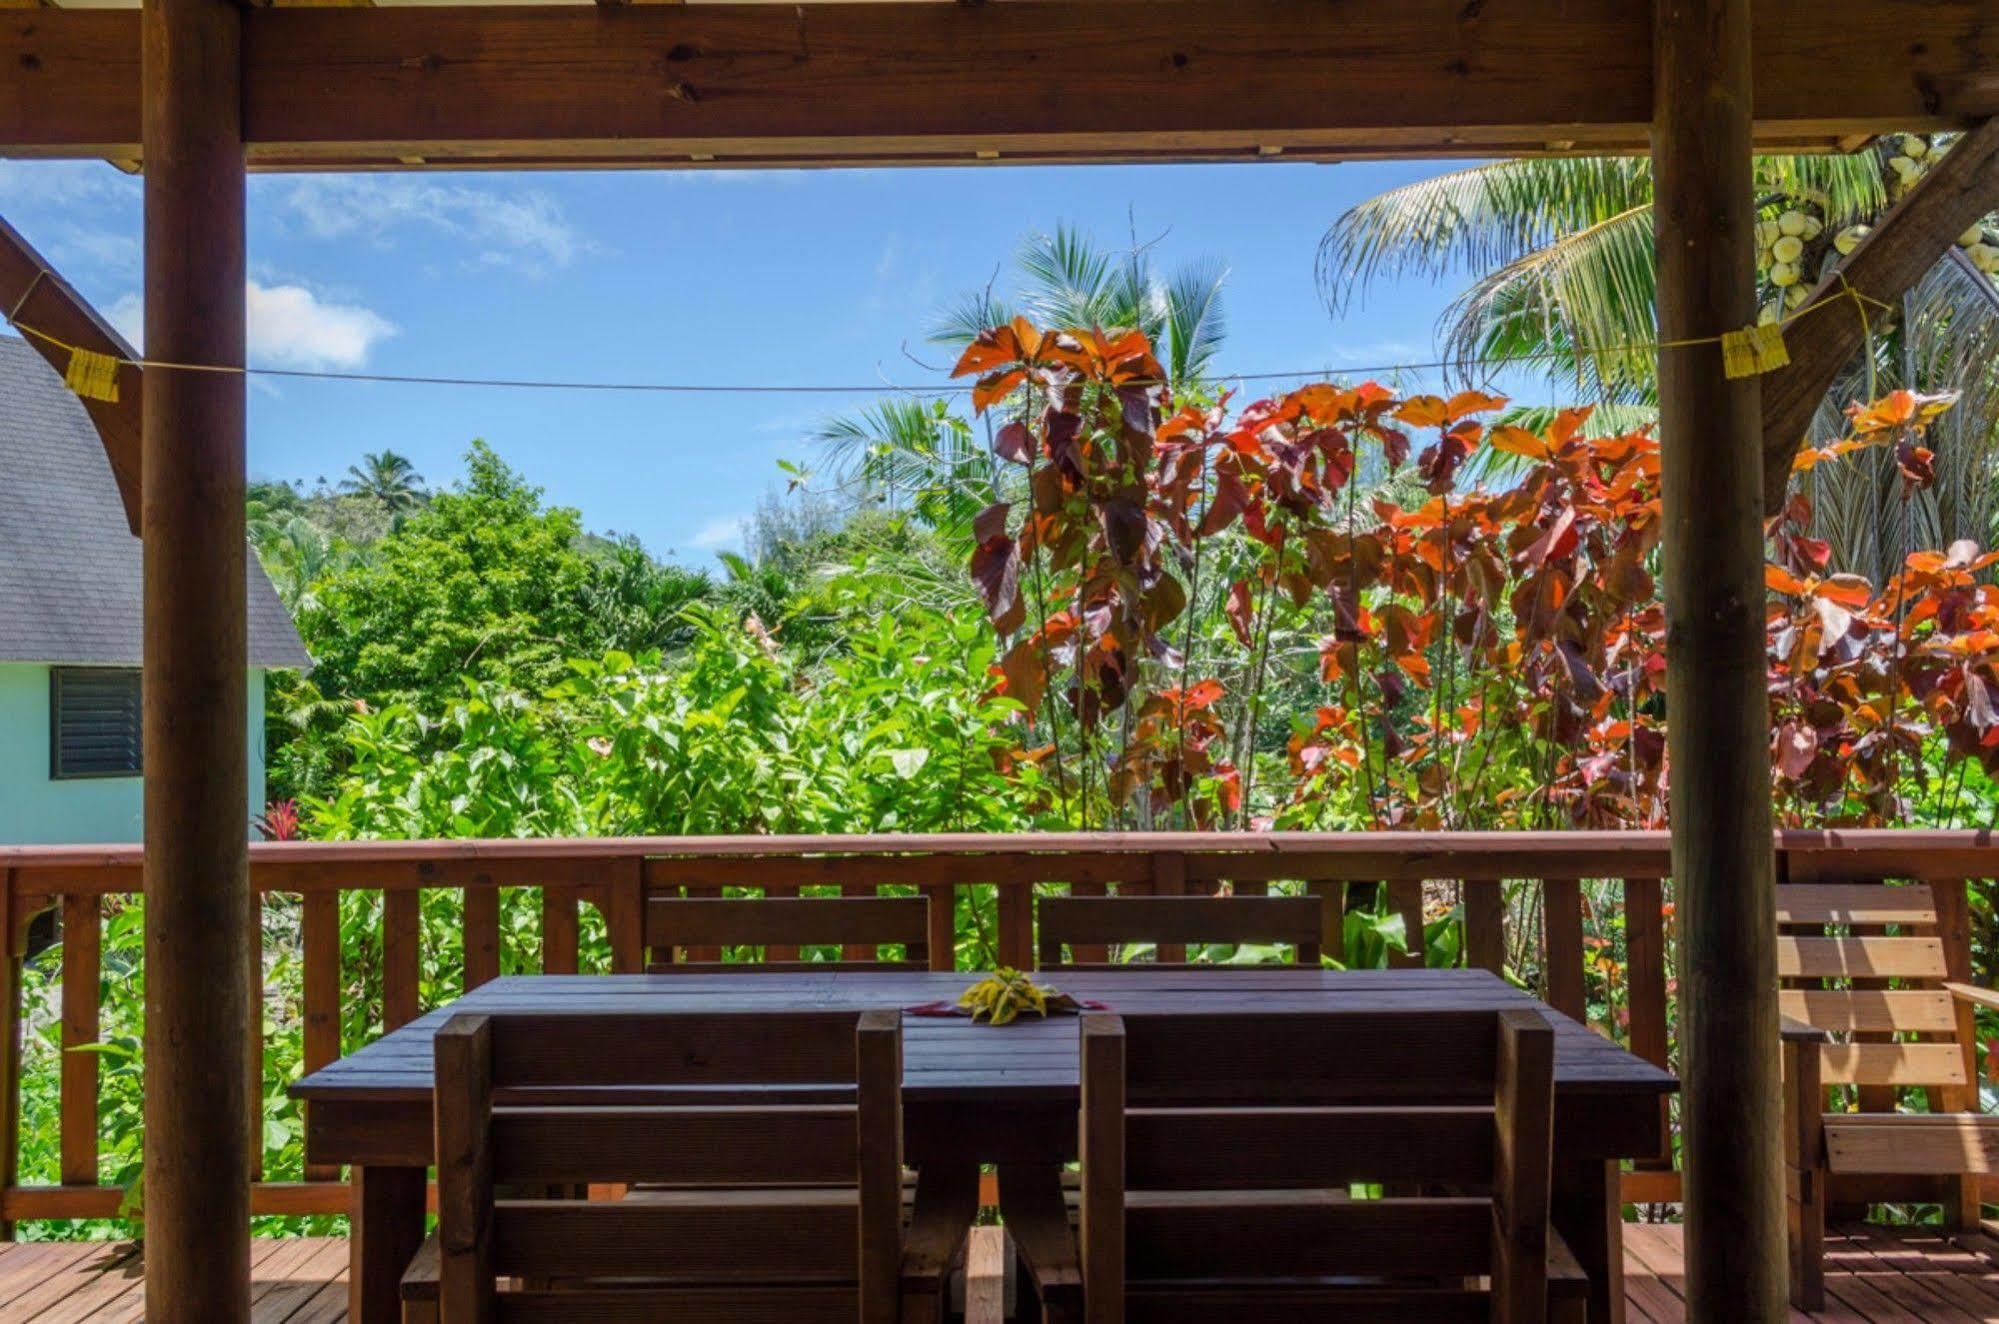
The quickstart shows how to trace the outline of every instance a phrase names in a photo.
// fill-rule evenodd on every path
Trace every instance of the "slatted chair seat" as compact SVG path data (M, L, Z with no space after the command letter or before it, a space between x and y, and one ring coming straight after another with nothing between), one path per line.
M1973 1006L1999 1006L1999 997L1953 978L1969 971L1968 940L1944 903L1962 906L1962 893L1943 893L1928 885L1786 883L1778 888L1778 953L1788 1161L1793 1304L1808 1311L1824 1308L1823 1244L1834 1179L1916 1175L1952 1179L1956 1197L1945 1202L1946 1223L1961 1229L1978 1226L1978 1175L1999 1169L1999 1119L1978 1114ZM1924 1092L1928 1112L1897 1112L1898 1096L1907 1089ZM1840 1089L1841 1108L1829 1110L1827 1090ZM1857 1099L1861 1112L1845 1111L1846 1099Z
M410 1265L402 1287L406 1322L669 1320L722 1324L831 1320L881 1322L941 1319L944 1289L977 1208L976 1178L926 1185L916 1201L906 1200L900 1141L901 1030L896 1012L796 1012L763 1014L468 1014L454 1017L436 1035L439 1227ZM713 1092L713 1102L659 1105L660 1090ZM624 1199L601 1189L638 1183L660 1184ZM840 1102L787 1103L801 1087Z
M1082 1032L1081 1174L1073 1213L1057 1171L1045 1165L1003 1165L999 1173L1002 1217L1049 1319L1171 1324L1194 1320L1273 1321L1312 1317L1420 1321L1580 1321L1586 1308L1587 1277L1547 1224L1552 1120L1552 1028L1532 1011L1468 1013L1407 1012L1085 1016ZM1355 1183L1454 1193L1356 1198Z
M1288 947L1296 964L1320 964L1324 911L1320 896L1225 895L1221 896L1050 896L1037 899L1038 942L1037 961L1042 968L1101 969L1128 968L1108 959L1110 948L1145 943L1167 953L1192 945L1270 945ZM1230 968L1213 964L1169 960L1146 964L1143 968Z
M929 967L929 897L917 896L741 897L726 898L655 896L647 904L646 941L653 954L647 970L652 973L759 973L864 966L868 969L922 971ZM839 947L839 959L831 962L801 961L801 948ZM720 960L723 949L758 948L761 959L736 963ZM902 948L901 958L882 958L882 948Z

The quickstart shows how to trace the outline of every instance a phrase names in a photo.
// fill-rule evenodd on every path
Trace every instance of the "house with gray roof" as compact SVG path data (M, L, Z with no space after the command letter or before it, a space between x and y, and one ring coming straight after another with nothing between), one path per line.
M142 835L140 696L142 560L104 446L82 404L43 358L22 340L0 336L0 844L141 841ZM245 832L264 806L264 680L269 669L305 669L310 659L280 599L252 555L248 558L250 795L245 807Z

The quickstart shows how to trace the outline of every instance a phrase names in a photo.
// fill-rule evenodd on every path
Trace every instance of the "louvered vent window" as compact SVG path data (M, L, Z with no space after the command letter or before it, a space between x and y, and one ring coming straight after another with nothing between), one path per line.
M135 776L141 772L141 687L139 670L130 668L54 668L51 672L51 779Z

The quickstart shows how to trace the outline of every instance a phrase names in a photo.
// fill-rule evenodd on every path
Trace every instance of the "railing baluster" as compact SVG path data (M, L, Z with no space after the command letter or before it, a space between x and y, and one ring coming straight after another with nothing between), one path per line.
M875 948L866 944L848 943L841 947L841 960L849 962L862 962L875 960L877 954ZM878 888L873 883L842 883L838 889L842 897L872 897L878 895Z
M922 885L921 890L929 901L928 937L929 969L938 972L948 972L956 969L956 886L948 883Z
M1110 960L1110 950L1107 944L1085 944L1071 945L1072 959L1077 963L1102 965ZM1084 897L1103 897L1108 895L1108 886L1102 882L1083 882L1068 884L1068 891L1071 896ZM1160 944L1156 958L1162 962L1167 960L1168 944ZM1157 859L1155 859L1155 870L1154 881L1150 886L1155 892L1158 887ZM1120 884L1120 892L1125 891L1124 886ZM1135 893L1140 889L1132 888L1131 892Z
M1623 883L1626 947L1626 993L1629 1019L1627 1044L1634 1054L1664 1068L1669 1064L1663 881L1656 878L1627 878ZM1662 1124L1663 1154L1638 1165L1642 1167L1671 1167L1671 1128ZM1662 1123L1669 1101L1661 1098Z
M579 925L577 888L567 885L546 885L542 890L543 968L545 974L576 974L579 968Z
M1421 880L1396 880L1386 884L1387 903L1390 910L1401 915L1405 922L1407 953L1390 951L1388 961L1390 968L1422 968L1426 962L1423 914L1423 884Z
M1159 896L1178 896L1186 893L1187 862L1183 854L1163 853L1152 856L1151 865L1153 894ZM1187 957L1185 944L1161 943L1157 947L1156 958L1160 963L1184 963ZM1077 960L1088 959L1079 954Z
M997 918L998 964L1024 970L1033 968L1033 887L1030 882L1014 885L999 884L996 907Z
M644 938L644 862L642 857L632 857L607 886L605 918L611 949L611 969L614 974L642 973L645 963Z
M1341 881L1307 881L1305 888L1307 893L1319 898L1321 905L1321 952L1323 957L1342 962L1346 960L1345 939L1345 907L1347 884Z
M714 946L687 947L683 951L683 959L691 963L712 963L721 961L723 956L721 948ZM702 886L688 885L685 890L685 895L689 898L703 898L714 899L722 897L723 889L718 886Z
M385 1030L393 1030L417 1018L419 1013L420 949L420 894L414 889L385 891L383 905L383 1014Z
M463 932L464 986L468 991L499 977L501 966L500 943L500 892L498 886L467 887L464 893L462 928Z
M301 918L303 954L303 1019L302 1040L303 1068L307 1074L331 1063L341 1055L341 986L339 916L339 893L332 891L304 893ZM306 1165L305 1180L338 1180L338 1165Z
M1545 1000L1558 1011L1579 1021L1587 1019L1583 962L1581 898L1580 879L1546 879L1543 883L1543 979Z
M1503 880L1467 879L1461 884L1465 931L1464 938L1465 961L1467 968L1482 968L1503 976L1505 963L1505 909Z
M62 963L60 1001L62 1054L59 1085L60 1173L64 1185L95 1185L98 1180L98 1103L99 1059L92 1047L98 1042L101 981L101 915L99 899L96 895L67 895L62 898Z
M771 962L783 962L796 961L801 958L801 949L795 944L771 944L765 948L764 959ZM785 899L797 898L800 894L800 886L795 884L771 884L763 888L763 895L770 898ZM843 948L842 960L867 959L852 956L846 953L857 949ZM845 886L841 888L842 895L852 895Z

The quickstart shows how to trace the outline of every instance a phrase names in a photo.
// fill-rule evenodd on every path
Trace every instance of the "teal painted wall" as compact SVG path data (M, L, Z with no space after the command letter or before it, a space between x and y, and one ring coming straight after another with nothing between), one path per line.
M49 667L35 664L0 663L0 844L72 844L139 841L142 836L142 778L52 780L49 775ZM245 814L245 837L254 836L249 823L264 807L264 673L254 668L250 673L248 749L250 795Z

